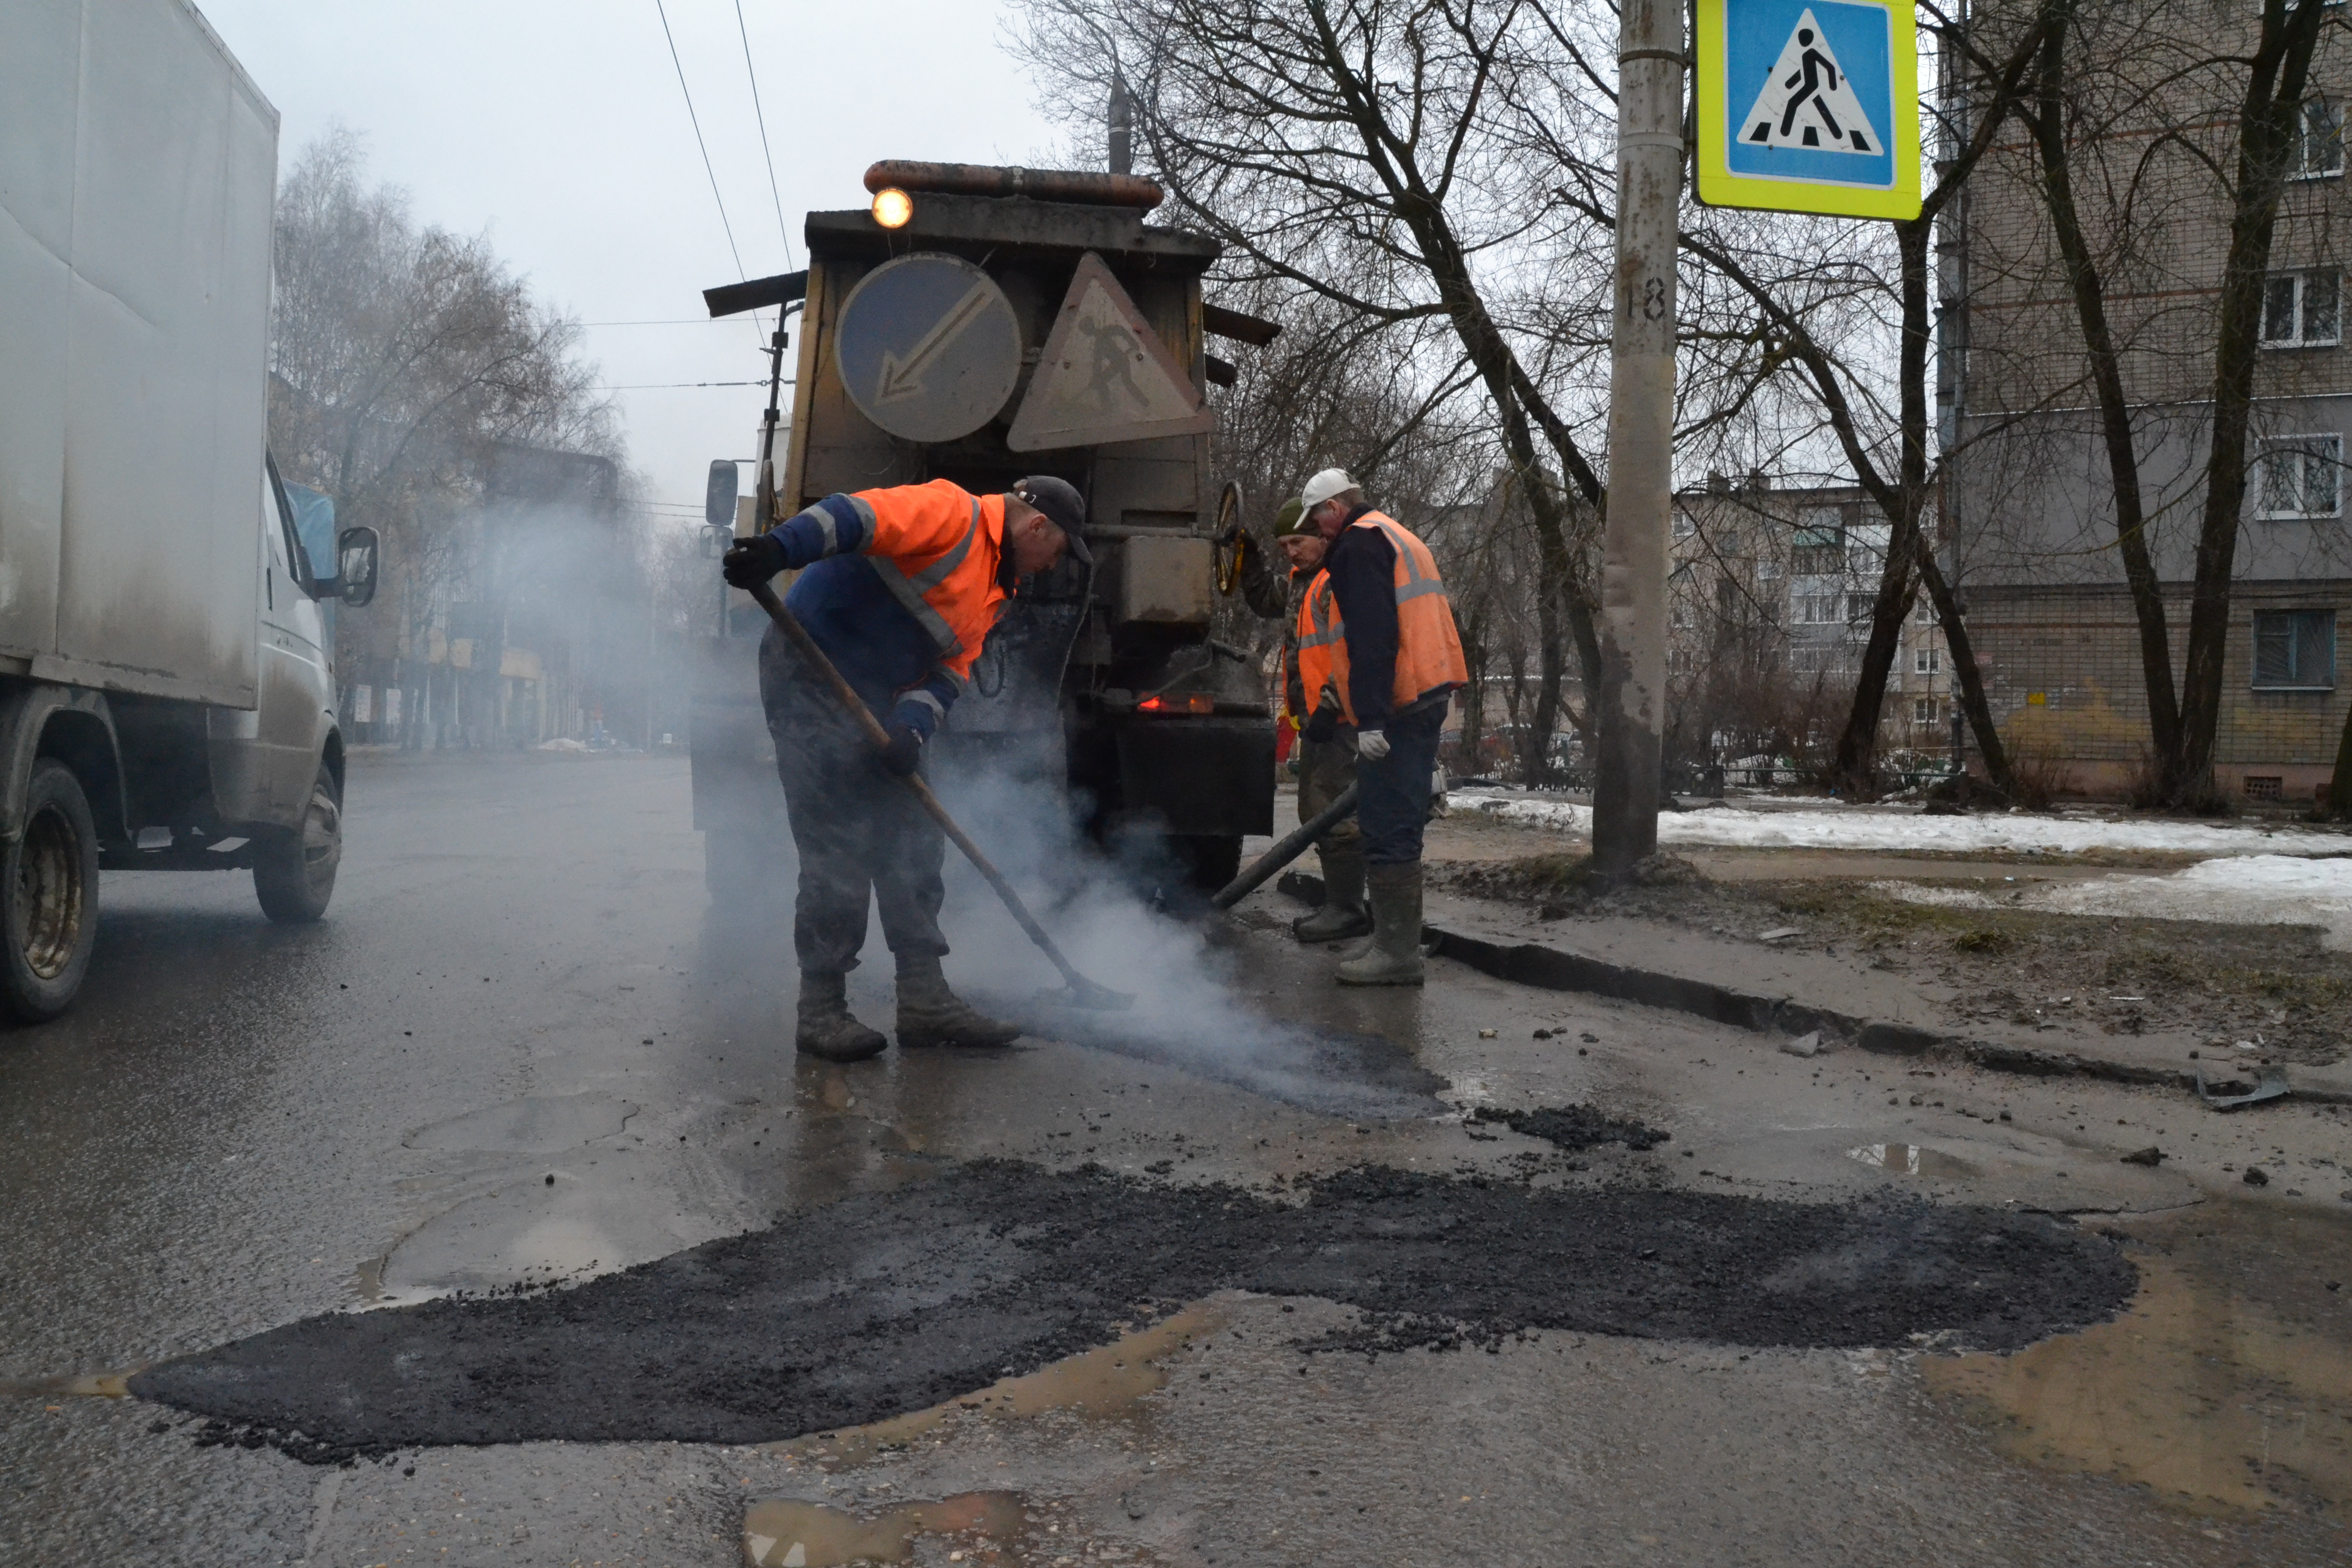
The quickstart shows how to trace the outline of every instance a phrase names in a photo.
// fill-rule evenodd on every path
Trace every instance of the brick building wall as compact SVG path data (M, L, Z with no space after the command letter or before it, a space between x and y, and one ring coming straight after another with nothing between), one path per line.
M1986 693L2008 749L2020 757L2060 764L2074 788L2092 795L2126 792L2143 765L2147 731L2137 626L2127 595L2121 587L2062 585L1979 589L1970 595L1969 626L1984 651ZM2215 751L2216 783L2223 790L2259 798L2306 799L2328 782L2352 695L2337 676L2336 626L2352 627L2352 578L2242 584L2233 596L2224 677L2224 700ZM2189 606L2185 592L2168 592L2168 625L2177 690ZM2285 672L2276 668L2281 631L2301 632L2311 666ZM2265 684L2257 686L2257 619L2272 636ZM2311 646L2314 616L2326 619L2325 652Z

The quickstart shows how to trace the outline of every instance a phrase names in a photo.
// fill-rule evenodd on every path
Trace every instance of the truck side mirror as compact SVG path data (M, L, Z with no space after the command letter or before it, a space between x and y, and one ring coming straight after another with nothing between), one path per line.
M739 465L731 460L719 459L710 462L706 492L706 523L711 530L725 529L731 534L735 524L740 480Z
M375 530L363 526L348 529L341 534L338 547L340 592L343 603L354 608L367 605L374 597L378 583L380 542Z

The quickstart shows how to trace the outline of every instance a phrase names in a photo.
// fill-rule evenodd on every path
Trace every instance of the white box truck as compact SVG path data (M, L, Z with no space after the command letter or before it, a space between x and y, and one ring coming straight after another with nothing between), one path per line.
M310 563L264 444L278 114L186 0L8 0L0 6L0 1013L25 1023L63 1013L80 986L95 940L100 868L250 868L263 910L276 921L314 921L325 912L340 858L344 754L318 597L363 604L374 590L375 537L362 529L343 535L335 563Z

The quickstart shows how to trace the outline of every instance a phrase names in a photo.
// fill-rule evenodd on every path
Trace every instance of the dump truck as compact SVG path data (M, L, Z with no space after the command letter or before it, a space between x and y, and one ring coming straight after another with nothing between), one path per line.
M709 499L714 553L729 535L772 528L827 494L947 479L976 493L1001 492L1031 473L1062 477L1086 498L1091 571L1071 559L1020 586L931 749L945 795L977 773L1067 792L1089 833L1102 844L1157 846L1159 871L1213 889L1234 875L1244 836L1272 831L1276 736L1262 675L1244 654L1211 637L1222 538L1239 509L1213 475L1207 384L1230 371L1203 346L1210 331L1262 345L1274 324L1203 303L1201 277L1221 252L1213 238L1143 221L1161 195L1154 182L1125 174L887 162L867 170L868 206L807 216L808 270L706 290L712 315L772 306L782 312L772 352L795 391L788 421L772 390L752 495L740 499L732 463L715 464ZM744 896L772 883L787 830L757 692L756 647L767 619L744 594L733 590L699 667L690 745L695 815L714 898Z
M340 861L344 760L320 598L362 604L373 594L377 544L369 530L346 531L332 563L311 562L265 447L267 359L278 115L194 9L182 0L55 0L0 8L0 50L10 85L0 96L0 1014L24 1023L64 1013L83 984L97 933L100 869L249 869L263 911L275 921L315 921L326 910Z

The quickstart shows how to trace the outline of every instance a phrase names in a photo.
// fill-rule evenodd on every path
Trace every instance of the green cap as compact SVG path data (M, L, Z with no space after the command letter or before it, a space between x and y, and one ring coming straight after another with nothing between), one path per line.
M1286 501L1277 512L1272 533L1277 539L1292 534L1299 531L1305 510L1300 500L1295 496Z

